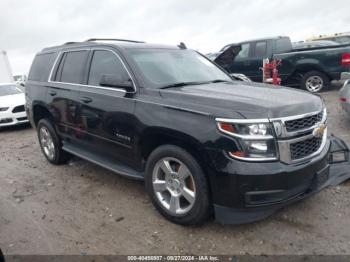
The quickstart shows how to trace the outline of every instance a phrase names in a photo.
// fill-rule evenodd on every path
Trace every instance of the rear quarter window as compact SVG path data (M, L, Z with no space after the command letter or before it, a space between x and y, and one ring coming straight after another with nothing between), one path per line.
M245 43L241 45L241 51L237 54L236 58L245 58L249 57L250 45L250 43Z
M38 54L34 59L29 73L28 80L44 82L48 80L50 72L57 54L55 53L47 53L43 54Z
M267 50L267 42L265 41L260 41L262 42L257 42L255 45L255 57L262 57L266 56Z

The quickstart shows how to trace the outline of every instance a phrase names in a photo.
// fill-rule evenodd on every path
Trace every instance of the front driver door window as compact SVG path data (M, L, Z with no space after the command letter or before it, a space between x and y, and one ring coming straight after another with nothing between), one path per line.
M252 48L253 50L250 62L251 70L250 78L254 81L261 82L262 80L262 71L261 69L263 65L263 59L268 58L267 51L267 42L265 41L257 41Z
M130 78L120 59L110 51L100 50L96 50L98 51L94 51L89 74L88 85L99 86L102 75L118 75L122 79L128 79Z
M233 63L229 71L231 72L229 73L237 73L244 74L248 76L249 76L251 72L250 63L250 56L249 58L250 52L250 48L251 44L249 43L244 43L242 44L241 45L241 50L237 55L235 58Z

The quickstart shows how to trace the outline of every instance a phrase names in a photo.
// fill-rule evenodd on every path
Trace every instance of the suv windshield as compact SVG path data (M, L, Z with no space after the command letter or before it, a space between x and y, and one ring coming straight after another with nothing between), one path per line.
M134 50L130 51L131 56L139 68L143 75L143 76L150 86L154 88L159 88L180 83L204 83L221 80L224 81L232 81L232 79L214 64L204 57L192 50L164 49L142 49L138 50Z
M0 85L0 96L14 95L17 94L24 93L21 90L14 85Z

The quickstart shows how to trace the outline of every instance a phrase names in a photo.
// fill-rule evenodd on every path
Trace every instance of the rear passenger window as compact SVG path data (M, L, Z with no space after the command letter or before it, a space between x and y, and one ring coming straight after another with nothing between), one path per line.
M56 56L55 53L48 53L44 54L40 54L35 57L33 62L29 73L28 80L37 81L47 81Z
M279 53L290 52L288 51L292 50L292 46L291 42L289 38L281 38L276 40L276 44L275 53Z
M88 82L89 85L100 86L100 82L102 75L119 75L121 79L128 79L130 78L120 59L113 53L109 51L101 50L94 51L94 52L91 64Z
M266 56L267 43L264 41L260 42L257 42L255 46L255 57L262 57Z
M82 75L86 60L87 51L71 51L73 52L68 52L64 55L58 68L55 80L60 82L81 84L82 80Z

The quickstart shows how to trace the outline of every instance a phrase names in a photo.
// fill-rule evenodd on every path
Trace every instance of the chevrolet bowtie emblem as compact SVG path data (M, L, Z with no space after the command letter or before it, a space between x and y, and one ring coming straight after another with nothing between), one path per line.
M321 137L322 137L326 128L326 125L325 124L321 124L320 126L314 129L312 133L314 137L320 138Z

